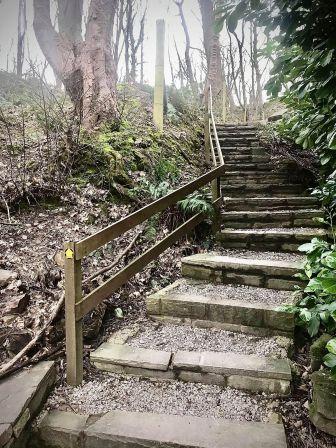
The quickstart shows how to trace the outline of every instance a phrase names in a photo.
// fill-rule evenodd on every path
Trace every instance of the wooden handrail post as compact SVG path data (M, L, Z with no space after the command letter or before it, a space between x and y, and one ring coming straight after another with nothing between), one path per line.
M219 177L215 179L214 179L211 184L212 196L212 202L215 203L214 208L214 213L212 225L213 231L215 233L220 230L221 224L221 217L220 210L221 204L218 200L221 196L221 178Z
M227 90L226 83L224 80L223 85L223 93L222 97L223 101L223 107L222 116L223 124L227 123L226 122L227 116Z
M65 258L65 313L66 335L66 348L67 370L67 382L69 385L76 386L81 384L83 379L83 341L82 320L76 321L76 311L75 307L82 297L82 283L81 260L76 260L75 253L75 243L69 242L64 244Z
M211 136L210 134L209 119L209 115L207 110L206 109L204 116L204 129L205 149L205 160L208 165L210 165L210 153L211 155L210 140Z
M204 129L205 151L205 159L206 163L210 165L211 148L210 141L211 136L210 129L210 125L209 104L209 91L207 87L206 87L204 95Z
M153 118L155 123L161 132L163 129L164 97L164 66L165 44L165 21L161 19L156 21L156 63L155 76L154 99L154 103Z

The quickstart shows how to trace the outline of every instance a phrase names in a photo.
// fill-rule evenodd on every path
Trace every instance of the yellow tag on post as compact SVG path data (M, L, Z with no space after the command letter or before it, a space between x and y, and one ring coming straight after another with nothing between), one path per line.
M73 250L69 249L68 248L65 252L66 259L73 259L74 255L74 254Z

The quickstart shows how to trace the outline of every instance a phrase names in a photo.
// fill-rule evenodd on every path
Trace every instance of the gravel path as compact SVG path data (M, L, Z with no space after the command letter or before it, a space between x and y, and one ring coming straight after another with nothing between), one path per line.
M200 295L216 299L221 298L229 300L238 300L253 303L266 303L269 305L279 306L285 303L292 303L292 292L247 286L243 285L224 285L199 282L191 283L184 279L183 279L179 285L171 293L181 293L195 296Z
M276 337L261 338L240 333L236 333L217 329L211 329L195 328L187 325L159 324L148 321L147 325L143 325L141 331L127 341L127 344L139 348L147 348L164 350L176 352L177 350L196 351L232 352L249 355L255 354L259 356L273 356L279 358L286 357L286 350L277 343Z
M147 380L111 374L103 374L99 380L93 380L85 383L80 387L75 388L65 387L59 387L49 399L47 406L54 409L69 410L85 414L98 414L116 410L163 413L170 414L220 418L243 421L266 421L275 404L270 396L260 395L251 395L231 388L223 389L219 386L188 383L178 381L164 382Z
M249 258L259 260L287 261L290 262L305 262L305 256L300 254L280 252L263 252L247 250L229 249L222 248L218 247L210 253L217 255L221 255L234 257L241 258Z

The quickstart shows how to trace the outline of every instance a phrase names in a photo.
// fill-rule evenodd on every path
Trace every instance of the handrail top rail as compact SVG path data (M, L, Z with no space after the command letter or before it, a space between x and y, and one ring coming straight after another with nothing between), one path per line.
M212 124L213 131L215 139L217 151L220 163L220 165L224 165L224 160L221 148L219 141L216 125L213 110L213 97L211 84L209 84L208 88L209 92L208 103L209 123L210 140L212 143L211 131L210 124Z
M90 254L95 250L145 221L155 214L156 214L175 204L180 200L207 184L222 174L223 169L223 165L219 165L201 176L181 187L173 191L165 196L154 201L142 208L132 213L112 224L74 244L75 252L75 259L79 260Z

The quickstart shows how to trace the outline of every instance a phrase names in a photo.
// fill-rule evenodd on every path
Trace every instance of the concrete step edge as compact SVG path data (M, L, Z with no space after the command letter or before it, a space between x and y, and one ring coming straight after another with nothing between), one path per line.
M194 327L207 328L218 328L229 331L240 332L262 337L280 335L292 338L295 324L293 314L279 311L278 305L268 303L267 299L256 302L252 302L238 298L228 298L222 293L216 298L207 296L206 293L192 294L175 291L181 284L188 284L192 285L204 283L182 279L147 297L146 302L147 313L157 321L182 324L189 324ZM292 303L292 295L289 291L286 303ZM269 290L269 297L276 291ZM236 291L239 297L239 285Z
M220 419L139 412L112 411L102 416L81 415L70 412L54 410L48 413L39 424L36 436L44 445L54 448L59 440L63 441L63 446L74 448L80 446L84 448L95 448L113 446L121 446L125 448L161 447L170 448L261 448L287 448L285 431L282 424L231 421Z
M294 275L303 270L303 262L296 262L272 260L265 258L264 260L248 258L239 258L235 257L211 254L198 254L182 258L182 273L185 277L217 283L228 284L236 284L261 287L264 288L282 290L291 290L298 285L302 286L305 284L294 278Z

